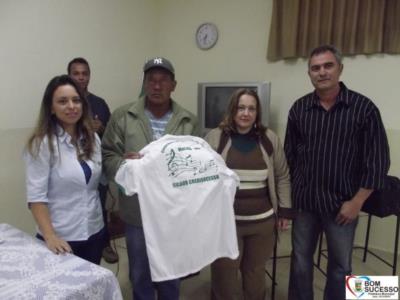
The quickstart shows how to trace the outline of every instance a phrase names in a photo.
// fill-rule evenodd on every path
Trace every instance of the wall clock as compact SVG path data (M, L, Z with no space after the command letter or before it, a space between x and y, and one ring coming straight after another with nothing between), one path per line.
M196 41L197 45L200 49L205 50L212 48L216 43L218 39L218 30L216 25L212 23L207 22L200 25L199 26L196 32Z

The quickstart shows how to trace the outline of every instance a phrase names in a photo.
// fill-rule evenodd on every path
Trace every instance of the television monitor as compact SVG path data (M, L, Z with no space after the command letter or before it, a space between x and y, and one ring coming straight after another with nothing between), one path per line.
M243 88L248 88L256 91L260 99L262 116L262 123L268 127L270 104L270 88L271 86L269 82L202 82L198 84L198 116L203 136L210 130L217 127L223 119L228 108L231 96L236 89Z

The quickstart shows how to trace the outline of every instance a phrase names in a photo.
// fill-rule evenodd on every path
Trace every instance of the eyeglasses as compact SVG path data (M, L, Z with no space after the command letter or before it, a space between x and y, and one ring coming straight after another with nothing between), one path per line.
M248 113L253 114L257 112L257 111L256 107L250 106L243 106L241 105L237 107L237 111L240 113L244 113L247 109Z

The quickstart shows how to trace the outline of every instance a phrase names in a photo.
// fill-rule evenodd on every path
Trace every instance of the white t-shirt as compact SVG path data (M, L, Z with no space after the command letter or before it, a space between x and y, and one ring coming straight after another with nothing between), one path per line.
M124 190L127 195L138 194L146 242L146 246L153 281L162 281L178 278L198 271L220 257L228 257L233 259L238 256L238 250L233 205L236 189L239 185L239 178L234 172L227 168L221 156L214 151L203 139L191 136L180 136L166 135L160 139L151 143L139 152L144 155L142 159L126 160L120 167L116 175L115 180Z

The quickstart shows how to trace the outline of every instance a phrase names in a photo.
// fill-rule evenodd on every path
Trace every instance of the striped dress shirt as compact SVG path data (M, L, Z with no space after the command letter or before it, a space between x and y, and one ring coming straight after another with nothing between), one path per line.
M388 171L390 163L389 156L389 147L384 127L378 109L371 100L360 94L350 90L341 81L340 86L340 92L333 107L327 111L320 105L318 95L314 92L306 95L295 102L289 112L285 141L285 151L290 169L292 184L292 199L294 207L301 210L319 212L333 212L338 210L344 201L350 200L360 188L373 189L379 189L383 187L383 180Z
M165 129L168 123L172 116L172 110L168 111L165 115L160 118L156 118L148 109L145 109L145 113L149 120L151 127L153 135L153 140L157 140L163 136L165 132Z

